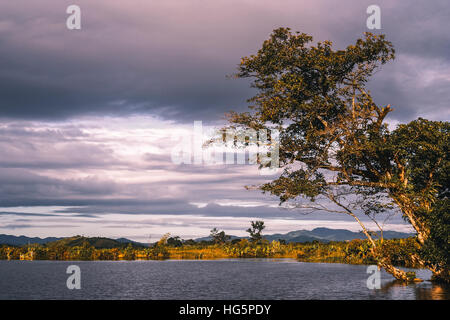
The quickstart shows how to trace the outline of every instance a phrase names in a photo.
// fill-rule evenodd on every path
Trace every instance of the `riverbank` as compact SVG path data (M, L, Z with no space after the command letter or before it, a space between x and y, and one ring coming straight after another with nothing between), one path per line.
M115 261L120 260L166 260L170 259L183 260L207 260L237 258L290 258L305 262L318 262L356 264L374 264L375 262L370 253L370 243L365 240L354 240L346 242L335 242L323 243L319 242L305 243L283 243L278 241L253 243L244 239L233 243L214 244L206 242L191 244L181 244L176 246L162 245L157 245L150 247L139 247L131 245L115 248L101 248L95 247L86 242L81 245L73 246L65 246L60 244L32 245L16 247L4 245L0 247L0 260L59 260L63 261L82 260L88 261L103 260ZM410 259L417 249L416 241L413 237L406 239L398 239L386 240L381 244L386 255L394 265L412 268L419 267Z

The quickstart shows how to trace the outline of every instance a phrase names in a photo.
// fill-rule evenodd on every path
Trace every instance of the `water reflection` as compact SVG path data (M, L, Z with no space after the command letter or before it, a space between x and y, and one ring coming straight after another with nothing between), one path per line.
M405 296L411 296L407 298L413 299L420 300L450 300L450 285L426 281L418 283L405 284L405 283L395 280L394 281L386 282L382 285L380 290L383 296L388 296L392 299L405 299Z

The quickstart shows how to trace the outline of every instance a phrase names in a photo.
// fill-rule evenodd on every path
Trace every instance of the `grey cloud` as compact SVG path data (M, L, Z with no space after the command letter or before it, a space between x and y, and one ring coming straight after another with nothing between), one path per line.
M216 166L174 165L170 158L166 137L153 140L153 147L164 154L143 153L130 160L120 160L108 141L93 137L83 127L81 118L89 115L126 117L132 114L149 114L176 122L219 121L225 111L232 109L244 110L247 104L245 100L254 94L247 80L232 80L225 77L235 71L241 57L255 53L273 29L282 26L312 34L316 41L332 40L339 49L352 43L366 31L366 8L372 1L336 1L307 2L286 0L265 2L174 0L154 2L107 0L90 1L80 0L77 4L82 7L83 30L71 32L65 28L65 9L68 4L47 0L36 2L18 0L1 2L0 35L0 135L0 206L64 206L69 208L35 217L49 216L97 218L109 213L132 215L154 214L179 215L200 215L206 217L250 217L291 219L300 215L296 212L267 206L254 207L220 206L214 201L224 199L277 203L277 199L254 191L245 191L243 186L258 184L272 178L259 175L247 166ZM446 1L425 2L421 1L398 2L378 1L382 11L382 30L397 50L397 59L385 65L368 84L378 104L391 104L395 109L390 118L403 122L422 116L432 119L448 119L450 56L450 8ZM304 215L302 219L348 219L342 216L323 214ZM1 217L29 215L26 210L16 213L0 212ZM129 141L113 136L112 141L122 147ZM190 202L209 203L203 208L194 207ZM16 223L15 228L26 228L25 224Z
M36 225L32 223L28 224L17 224L11 223L13 224L8 224L2 225L2 228L7 229L12 229L10 230L19 229L25 229L36 228ZM78 227L77 225L63 224L59 224L55 225L48 225L44 227L52 229L69 228L74 228Z
M111 114L150 113L180 121L190 121L194 119L217 120L227 110L245 108L246 99L254 94L245 80L227 80L225 76L234 72L239 59L243 56L255 53L272 29L282 26L314 34L316 41L328 39L334 41L339 48L350 44L365 31L366 9L370 1L341 1L338 7L334 1L323 1L319 3L305 3L296 1L256 2L214 1L205 6L203 1L128 2L110 1L78 1L83 13L83 26L81 31L71 32L64 28L65 5L48 1L32 2L21 0L11 3L5 2L0 5L0 11L9 13L0 20L0 97L0 116L27 119L45 118L58 119L87 114ZM388 74L408 72L401 62L402 55L413 55L420 59L442 59L443 63L449 64L449 46L450 10L446 1L434 1L430 3L419 1L400 2L378 1L382 11L382 30L394 44L399 54L398 61L386 66L382 72ZM390 76L386 75L372 86L377 91L389 93L386 97L379 92L382 101L390 99L397 107L396 119L407 120L422 113L422 108L435 108L434 117L446 106L448 95L437 94L446 83L437 81L434 87L419 86L413 90L407 91ZM425 95L434 97L422 103L410 103Z
M96 168L115 165L123 165L124 163L115 158L112 151L104 145L94 145L89 142L89 135L85 133L79 128L73 126L69 126L55 129L43 128L35 124L25 122L13 123L5 123L0 129L0 168L49 169L78 168Z
M14 169L2 169L0 172L0 201L6 200L6 202L18 199L42 199L51 198L58 199L70 197L75 198L80 196L85 197L95 196L99 197L105 195L112 194L118 188L113 181L101 180L96 177L91 177L76 179L67 179L67 180L51 178L43 176L22 170Z
M1 212L0 210L0 216L5 216L9 215L16 216L31 216L44 217L57 216L54 214L50 214L34 213L16 212ZM16 221L18 221L17 219Z

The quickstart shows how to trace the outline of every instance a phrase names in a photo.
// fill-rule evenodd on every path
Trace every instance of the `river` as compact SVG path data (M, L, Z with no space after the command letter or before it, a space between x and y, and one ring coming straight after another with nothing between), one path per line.
M387 273L381 271L381 289L368 289L367 284L367 266L323 263L304 263L289 259L226 259L222 260L177 260L155 261L0 261L0 299L153 299L293 299L450 299L450 289L427 281L407 285L399 284ZM68 265L78 265L81 271L81 290L69 290L66 285L67 278L71 275L66 272ZM416 270L419 277L430 279L430 275L426 270Z

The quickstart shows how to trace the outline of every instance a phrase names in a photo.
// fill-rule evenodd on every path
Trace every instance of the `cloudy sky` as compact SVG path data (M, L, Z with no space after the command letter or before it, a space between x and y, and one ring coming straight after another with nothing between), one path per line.
M313 35L315 41L332 40L336 48L344 48L366 32L366 9L373 1L312 1L290 0L267 1L223 0L134 0L58 1L40 0L34 1L17 0L0 2L0 233L34 236L67 236L78 234L93 236L126 237L140 241L155 240L166 231L187 238L207 235L213 226L243 236L250 220L265 219L268 234L322 226L359 230L358 225L344 217L322 213L305 215L298 211L279 208L276 199L243 188L270 179L251 165L221 165L175 164L172 160L173 149L186 143L196 120L207 126L220 126L225 111L246 109L246 99L254 94L247 81L226 78L235 71L241 57L255 53L274 28L283 26ZM450 90L450 6L444 1L376 1L381 9L381 30L395 46L397 58L375 75L369 86L378 104L391 104L395 109L388 120L393 125L422 117L434 120L449 120ZM66 29L66 8L72 4L80 5L82 30ZM387 224L386 230L409 230L397 216Z

